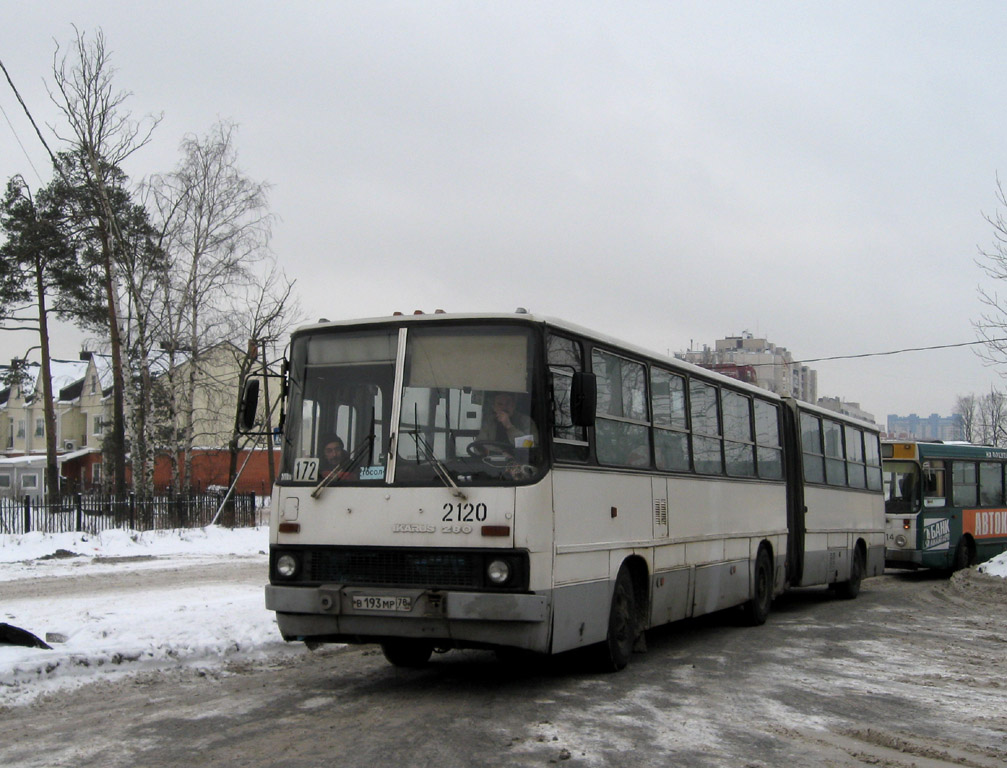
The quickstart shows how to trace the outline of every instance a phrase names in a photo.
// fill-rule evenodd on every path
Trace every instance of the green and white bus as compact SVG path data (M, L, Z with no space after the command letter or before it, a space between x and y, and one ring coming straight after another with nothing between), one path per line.
M1007 550L1007 503L1004 478L1007 450L959 443L885 441L883 445L886 522L886 564L894 568L932 568L958 570L983 562Z
M265 596L285 640L380 644L392 664L423 665L436 648L522 649L547 654L590 647L610 670L623 667L649 627L740 605L753 625L766 621L774 597L790 586L828 585L847 597L856 597L862 578L884 571L884 523L878 428L565 323L520 311L513 314L429 314L316 324L294 332L289 353L281 472L273 493L270 532L270 580ZM341 456L337 466L325 466L328 456Z

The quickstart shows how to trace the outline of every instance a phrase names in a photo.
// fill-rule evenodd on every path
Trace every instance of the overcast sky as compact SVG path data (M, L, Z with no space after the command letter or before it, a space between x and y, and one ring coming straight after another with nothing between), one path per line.
M8 3L0 36L0 56L38 123L58 123L48 92L55 44L101 27L133 115L165 113L152 141L124 169L135 179L173 168L185 133L205 134L218 118L236 121L239 161L247 176L272 183L273 250L292 279L308 318L347 319L416 310L510 311L519 306L579 323L664 353L748 331L789 349L798 360L976 341L973 323L980 315L978 249L991 247L997 172L1007 175L1006 5L1001 2L374 2L49 2ZM956 396L1003 386L1002 377L967 348L813 364L821 394L856 401L882 421L888 413L951 414ZM8 85L0 81L0 181L19 172L35 184L48 179L46 156ZM0 333L0 360L21 353L35 340ZM56 356L75 357L81 338L65 332L53 344Z

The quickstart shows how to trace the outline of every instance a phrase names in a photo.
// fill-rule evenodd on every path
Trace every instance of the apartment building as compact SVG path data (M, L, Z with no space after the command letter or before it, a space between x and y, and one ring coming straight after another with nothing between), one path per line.
M769 342L764 338L757 338L746 332L739 336L730 336L716 341L714 348L704 345L702 349L676 353L676 357L691 363L730 374L731 370L746 371L752 383L781 395L788 395L807 402L817 403L817 372L795 361L787 349Z

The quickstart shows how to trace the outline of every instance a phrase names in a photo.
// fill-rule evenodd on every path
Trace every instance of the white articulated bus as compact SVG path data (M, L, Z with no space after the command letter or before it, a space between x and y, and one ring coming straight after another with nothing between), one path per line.
M548 654L591 646L605 668L621 669L648 627L741 605L752 624L765 622L773 597L790 586L829 585L848 598L858 594L861 578L883 572L885 534L879 438L875 427L559 321L520 312L512 314L454 315L440 313L313 325L294 332L289 354L281 472L273 494L267 602L285 639L309 642L380 643L389 662L407 666L424 664L436 648L522 649Z

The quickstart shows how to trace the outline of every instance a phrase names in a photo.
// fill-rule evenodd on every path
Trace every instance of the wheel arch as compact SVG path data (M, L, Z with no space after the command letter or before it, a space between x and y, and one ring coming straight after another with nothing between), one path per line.
M964 532L961 536L952 556L953 556L952 569L967 568L974 564L977 558L977 544L972 534L968 532ZM960 548L964 550L964 560L959 561L958 552Z
M854 544L854 551L859 550L861 554L865 559L866 563L866 558L868 551L868 546L866 540L860 535L856 540Z
M751 591L754 592L755 574L759 555L764 549L769 557L771 567L770 572L772 580L771 593L776 596L783 589L777 574L776 552L772 543L768 538L763 538L755 548L754 557L750 557L749 568Z
M647 562L644 558L635 554L626 557L622 562L619 570L626 569L632 581L635 604L637 627L641 631L649 626L651 596L650 587L650 574Z

